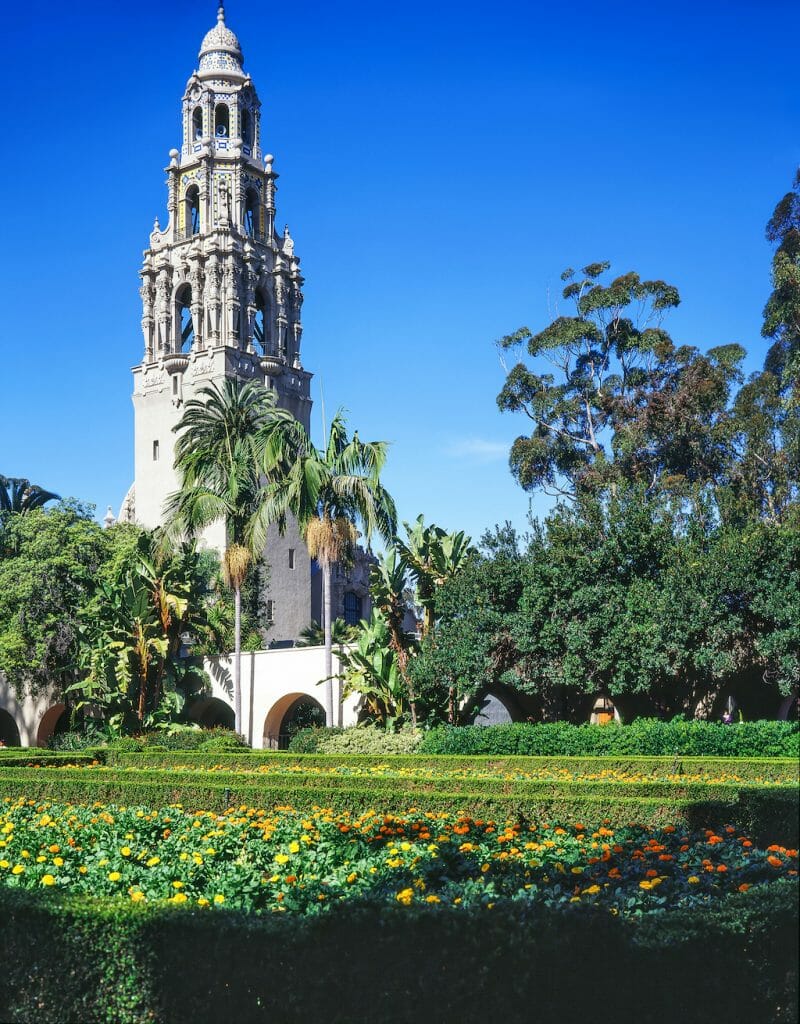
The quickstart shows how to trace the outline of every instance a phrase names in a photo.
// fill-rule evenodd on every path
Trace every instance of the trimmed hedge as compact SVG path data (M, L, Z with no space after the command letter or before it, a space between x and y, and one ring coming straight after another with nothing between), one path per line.
M627 725L596 726L587 724L577 726L563 722L538 724L520 723L492 726L439 727L425 734L417 752L421 754L582 756L597 754L744 757L800 757L800 731L797 723L764 720L726 725L721 723L676 719L669 721L653 719L637 719Z
M30 768L47 767L57 767L90 765L100 760L95 753L54 753L47 750L41 751L34 748L14 748L15 753L11 753L7 750L0 750L0 769L8 767L26 767Z
M419 746L423 736L422 732L406 728L396 733L388 732L372 727L359 727L338 728L312 727L300 730L291 740L288 747L289 752L297 754L325 754L384 755L413 753Z
M637 821L648 825L683 824L688 828L719 828L730 823L760 842L796 845L798 838L798 792L795 786L758 787L754 786L691 784L686 786L658 783L619 784L596 782L563 783L467 779L415 780L388 778L326 776L268 775L255 780L252 775L230 772L211 775L179 774L158 770L90 772L80 768L53 768L39 771L10 767L0 772L0 797L25 798L65 803L109 803L152 806L179 803L192 808L218 809L241 804L267 808L281 803L304 809L319 805L358 813L372 808L397 814L415 805L430 811L465 812L477 817L538 819L596 825L605 820L616 825Z
M438 777L447 772L492 770L497 772L534 771L538 769L593 774L608 770L626 773L661 775L665 774L706 775L715 777L722 773L734 774L746 781L800 779L800 763L792 758L775 758L649 757L645 756L605 757L514 756L504 757L444 755L389 755L380 757L350 754L338 755L312 754L300 755L284 752L250 750L238 753L170 752L150 750L138 754L109 750L99 756L108 766L135 768L146 767L165 768L182 767L198 769L221 767L228 771L255 770L264 765L283 768L289 773L294 768L317 768L326 771L339 767L367 770L379 765L398 771L412 769L417 772L432 768Z
M442 907L376 911L347 905L311 919L138 906L0 889L0 1019L11 1024L51 1024L71 1019L93 1024L127 1024L235 1021L239 1024L276 1024L319 1019L334 1024L410 1024L421 1019L481 1024L488 1020L546 1024L602 1018L621 1023L669 1024L703 1022L794 1024L797 988L796 885L777 883L731 896L709 907L669 912L632 921L582 908L569 912L515 905L469 913Z

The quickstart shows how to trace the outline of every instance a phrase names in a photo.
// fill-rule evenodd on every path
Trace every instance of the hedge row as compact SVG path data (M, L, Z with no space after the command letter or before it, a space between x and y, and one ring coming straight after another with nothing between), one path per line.
M392 755L377 757L370 755L295 754L271 751L251 751L234 753L174 752L151 750L139 753L122 752L110 749L98 754L109 766L207 769L222 767L227 771L256 770L262 766L285 769L289 773L293 768L331 770L340 767L367 771L378 766L385 766L394 771L412 770L416 773L432 768L438 777L448 772L481 771L506 772L546 770L588 774L611 771L627 774L662 776L669 774L702 775L712 778L731 773L745 781L798 779L800 764L794 758L747 758L615 756L568 757L554 756L510 756L506 757L443 755Z
M591 755L595 754L745 757L800 757L800 734L798 723L764 720L731 724L678 719L663 721L655 719L638 719L625 726L609 725L602 727L585 724L577 726L565 722L540 724L518 723L494 726L440 727L425 733L417 750L418 754L545 755Z
M26 748L6 748L0 750L0 768L11 767L56 767L90 765L102 759L102 755L94 753L68 754L54 754L49 751Z
M453 908L398 908L389 912L346 907L304 921L285 916L254 917L233 913L146 907L0 889L0 1019L11 1024L49 1024L69 1020L95 1024L130 1024L235 1021L239 1024L260 1024L320 1020L336 1024L380 1021L384 1024L410 1024L421 1019L481 1024L488 1020L552 1024L602 1017L623 1024L646 1020L649 1024L699 1024L703 1022L794 1024L797 989L796 885L777 883L731 896L710 907L664 913L632 921L582 908L568 912L515 905L469 913Z
M230 805L269 806L287 804L299 808L322 806L359 813L371 809L399 814L415 805L431 812L466 813L476 817L540 819L553 822L598 824L605 820L617 826L635 821L650 825L683 824L689 828L735 826L759 842L798 844L798 791L794 786L758 787L698 784L681 787L656 783L619 786L613 783L540 783L485 780L403 781L401 789L393 778L266 776L254 782L252 776L232 773L217 776L179 775L161 770L91 773L81 769L49 769L40 771L8 768L0 773L0 797L24 798L64 803L110 803L155 806L178 802L188 807L221 810Z

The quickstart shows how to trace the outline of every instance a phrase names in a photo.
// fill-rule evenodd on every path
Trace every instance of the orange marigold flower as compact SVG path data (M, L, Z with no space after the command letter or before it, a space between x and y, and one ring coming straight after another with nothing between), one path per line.
M722 863L718 865L716 869L718 873L722 873L727 872L728 869L726 865Z
M750 884L746 883L741 883L738 887L737 891L742 892L746 892L750 889Z
M657 871L653 869L649 869L646 873L645 877L650 878L657 877L658 873Z
M767 856L767 861L771 866L776 867L781 867L783 863L780 858L773 855Z

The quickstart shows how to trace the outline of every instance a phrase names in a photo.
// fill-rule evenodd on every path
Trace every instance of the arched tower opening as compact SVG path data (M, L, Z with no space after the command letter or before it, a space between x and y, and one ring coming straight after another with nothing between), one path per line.
M255 348L262 354L267 355L269 346L269 333L267 313L268 308L263 289L260 288L255 291L255 299L256 309L254 317L253 330L253 343Z
M259 213L259 208L260 204L258 191L251 186L246 192L245 198L244 225L246 234L251 237L255 237L260 234Z
M200 233L201 228L200 215L200 202L199 189L197 185L190 185L186 190L184 202L185 204L185 232L187 237Z
M183 284L176 293L176 313L175 317L176 329L176 343L175 350L181 352L187 352L191 350L195 337L194 322L191 308L192 298L191 285Z
M252 148L254 139L253 122L253 116L251 111L247 108L242 108L240 113L241 121L241 137L244 144Z
M217 103L215 110L215 136L218 138L228 138L230 131L230 115L228 106L224 103Z
M193 110L192 121L192 135L195 140L202 138L203 134L203 112L202 107L198 106Z

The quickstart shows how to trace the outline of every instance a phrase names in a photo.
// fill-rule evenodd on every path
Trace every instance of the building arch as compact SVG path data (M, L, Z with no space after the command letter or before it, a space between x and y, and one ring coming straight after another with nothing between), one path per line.
M473 724L480 726L488 726L512 723L515 719L511 708L497 692L487 691L479 701L476 706Z
M36 735L36 747L46 747L49 740L57 733L68 731L70 722L70 711L64 703L58 703L46 710L40 719Z
M184 224L186 238L200 233L201 229L200 200L199 188L197 184L191 184L186 189L184 196Z
M175 293L175 339L174 346L175 352L187 352L191 350L195 337L194 321L191 307L192 303L192 288L187 282L178 287Z
M285 695L278 699L266 715L263 734L263 749L286 749L290 738L290 725L300 717L309 719L308 724L313 724L314 711L323 725L325 721L325 712L320 702L310 694L299 692L294 692ZM303 709L309 709L307 714Z
M215 697L201 697L190 704L187 713L190 720L205 729L219 727L233 729L235 725L235 717L233 708L227 702Z
M597 696L593 703L589 717L589 724L601 725L613 723L621 723L622 719L619 710L614 702L608 695L602 694Z
M246 189L244 205L244 223L245 233L250 237L256 237L260 235L260 197L258 191L255 187L251 186Z
M21 745L19 728L15 719L6 709L0 707L0 745L8 747L17 747Z
M228 138L230 133L230 116L229 107L224 103L217 103L215 110L215 137L223 139Z
M197 140L203 137L203 111L202 106L198 106L194 108L192 116L192 138Z

